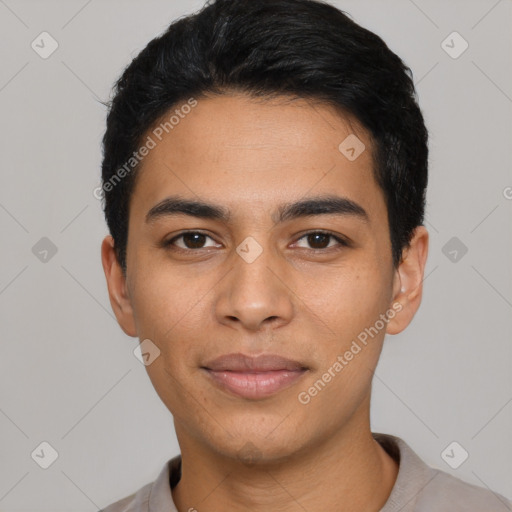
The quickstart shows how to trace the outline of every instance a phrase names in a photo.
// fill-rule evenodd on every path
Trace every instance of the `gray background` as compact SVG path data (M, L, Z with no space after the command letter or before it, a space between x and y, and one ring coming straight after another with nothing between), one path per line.
M138 341L123 335L111 311L100 261L100 242L107 232L99 202L92 193L99 183L101 158L100 141L105 127L105 109L98 101L108 99L111 86L127 63L174 18L198 9L203 1L74 1L0 0L0 54L1 162L0 217L2 240L0 275L0 308L2 336L0 371L0 511L92 511L129 494L156 477L166 459L179 452L170 415L154 392L143 365L132 355ZM380 0L334 1L357 21L382 36L413 70L420 101L431 135L431 163L427 218L431 241L422 306L410 327L400 335L388 337L375 377L372 413L373 430L402 436L426 462L464 479L512 498L512 327L512 176L511 167L512 115L511 1ZM48 469L42 469L30 455L44 440L54 447L59 457ZM30 45L45 30L60 44L50 58L42 59ZM455 440L470 454L458 469L450 468L440 455ZM469 43L469 48L455 60L440 45L455 30ZM43 252L49 241L38 242L45 236L58 248L56 254ZM447 40L453 51L461 48L460 41Z

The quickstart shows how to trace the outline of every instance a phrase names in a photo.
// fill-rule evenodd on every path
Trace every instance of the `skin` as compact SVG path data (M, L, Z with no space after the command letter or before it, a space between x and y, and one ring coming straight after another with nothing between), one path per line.
M397 476L398 466L371 436L369 413L372 376L380 355L385 334L399 334L411 322L421 302L423 276L428 250L428 231L419 225L398 269L393 267L385 197L373 178L370 138L354 119L343 119L331 107L302 100L257 100L234 94L206 97L144 159L130 205L126 277L116 260L113 239L108 235L102 243L102 260L113 310L122 329L127 335L151 340L162 352L146 369L156 391L173 416L182 456L182 477L172 496L180 512L192 509L213 511L326 511L380 510L389 496ZM270 397L257 400L244 399L216 387L200 368L208 360L234 351L252 355L275 354L302 362L310 369L294 385ZM369 223L351 215L318 215L276 223L271 218L281 204L328 194L348 197L368 211ZM311 387L363 331L399 302L402 310L305 406L296 396ZM230 209L229 222L180 215L160 217L146 224L147 211L170 195L207 201ZM353 162L344 157L337 147L351 133L365 143L367 149ZM248 264L235 250L248 237L253 237L264 250L256 260ZM186 230L199 230L208 236L199 242L182 238L173 243L182 253L162 244ZM352 245L345 247L332 238L312 240L303 234L321 230L350 239Z

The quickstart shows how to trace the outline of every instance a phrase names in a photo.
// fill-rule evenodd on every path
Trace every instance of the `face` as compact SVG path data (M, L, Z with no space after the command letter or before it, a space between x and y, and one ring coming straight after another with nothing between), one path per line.
M255 100L239 95L206 97L159 142L143 160L130 205L126 279L113 256L112 239L106 238L103 247L103 260L113 308L125 333L147 341L158 356L145 368L159 396L172 413L180 443L192 443L231 458L252 452L274 461L308 449L342 432L356 432L367 425L372 373L377 364L386 332L393 334L406 328L419 304L427 235L422 228L413 241L409 256L398 270L393 268L385 199L373 177L370 139L354 120L349 123L328 107L304 101Z

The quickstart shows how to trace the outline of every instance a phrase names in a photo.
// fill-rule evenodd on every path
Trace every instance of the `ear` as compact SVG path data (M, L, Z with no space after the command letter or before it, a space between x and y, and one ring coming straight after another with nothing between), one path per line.
M419 307L421 302L423 287L424 271L428 253L428 246L429 236L428 232L424 226L418 226L415 230L409 246L404 249L401 262L395 272L393 283L393 301L391 305L395 304L394 310L398 311L396 315L388 321L386 332L389 334L397 334L404 330L410 323Z
M122 329L128 336L136 337L137 333L134 315L126 283L126 278L118 261L115 250L115 245L113 237L109 235L102 241L101 252L102 263L107 283L111 306Z

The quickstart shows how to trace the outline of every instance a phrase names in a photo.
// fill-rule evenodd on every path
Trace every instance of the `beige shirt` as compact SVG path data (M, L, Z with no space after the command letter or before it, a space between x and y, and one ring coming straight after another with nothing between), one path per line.
M391 493L381 512L499 512L512 511L512 502L501 495L484 488L467 483L443 471L430 467L400 438L386 434L372 433L373 436L399 464L399 471ZM181 457L177 456L167 462L155 481L146 485L133 494L104 508L101 512L178 512L172 497L171 490L179 481L181 474Z

